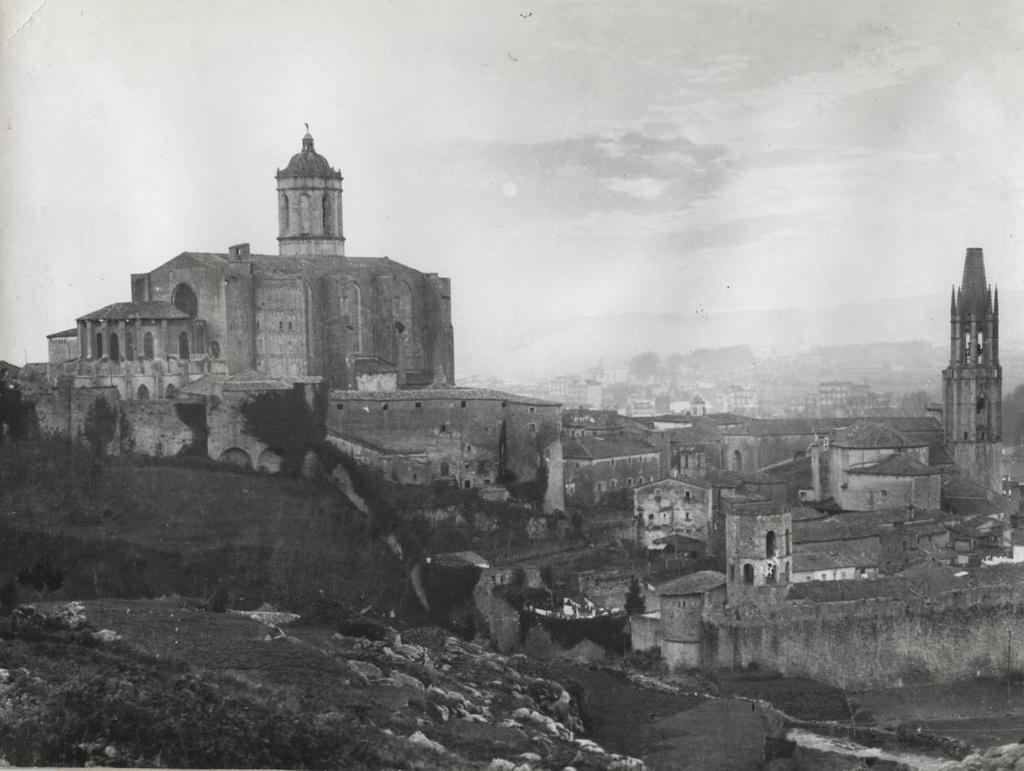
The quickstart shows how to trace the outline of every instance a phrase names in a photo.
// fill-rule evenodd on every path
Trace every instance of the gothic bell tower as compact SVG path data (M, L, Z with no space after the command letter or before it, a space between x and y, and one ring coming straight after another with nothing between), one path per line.
M333 168L326 159L315 151L313 138L307 131L302 140L302 150L291 158L287 166L276 173L279 210L279 251L282 256L312 255L344 256L344 244L342 212L342 174Z
M994 491L1001 491L1002 372L998 352L998 326L999 314L998 291L987 284L982 248L968 248L966 254L960 290L954 288L951 300L951 341L949 366L943 371L943 411L945 435L955 462L967 477Z

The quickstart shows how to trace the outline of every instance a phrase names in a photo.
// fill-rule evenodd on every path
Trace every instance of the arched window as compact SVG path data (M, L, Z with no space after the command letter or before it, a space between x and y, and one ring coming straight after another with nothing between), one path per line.
M684 491L684 501L686 502L690 502L691 500L691 495L690 491Z
M282 193L280 205L280 228L283 235L287 235L290 223L289 200L287 194Z
M979 396L976 402L976 414L982 414L985 410L988 403L983 395Z
M177 390L173 384L168 384L165 391L166 398L172 400L177 398Z
M146 332L143 339L143 355L145 359L150 360L154 359L154 338L152 332Z
M765 556L770 559L776 557L778 553L777 549L776 536L775 531L768 531L765 538Z
M732 455L732 470L737 471L742 471L742 455L739 450L735 450Z
M114 362L120 361L120 351L118 335L115 333L110 333L110 360Z
M141 384L137 390L136 396L138 400L144 401L149 399L150 395L148 387L144 384Z
M126 352L125 356L126 360L131 361L135 359L135 342L133 333L129 332L125 332L125 346Z
M101 332L96 334L96 359L102 358L103 354L103 336Z
M310 211L310 196L306 193L301 193L299 199L300 233L304 235L310 233L311 220Z
M976 347L977 356L976 363L982 363L983 361L984 336L982 331L978 331L977 336L977 349Z
M346 287L342 302L342 321L349 333L352 341L351 352L356 353L362 353L361 291L358 285L350 282Z
M322 232L326 235L333 235L333 207L331 197L329 193L325 193L322 198Z
M182 331L179 336L179 359L185 360L190 358L190 351L189 340L187 332Z
M754 585L754 567L749 563L743 564L743 575L742 579L744 584L749 585Z
M198 314L198 300L196 294L189 285L184 282L176 286L172 294L172 303L174 307L186 314L190 318L196 318Z
M441 461L440 466L440 475L444 477L450 476L450 465L448 461Z

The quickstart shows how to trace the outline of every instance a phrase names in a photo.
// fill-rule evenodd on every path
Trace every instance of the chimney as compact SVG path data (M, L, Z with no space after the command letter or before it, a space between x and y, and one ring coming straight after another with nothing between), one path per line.
M250 257L250 243L242 243L233 246L229 246L229 260L234 261L247 261Z

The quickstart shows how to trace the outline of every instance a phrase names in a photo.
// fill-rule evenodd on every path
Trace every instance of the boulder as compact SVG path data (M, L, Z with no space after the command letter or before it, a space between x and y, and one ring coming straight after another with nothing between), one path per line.
M383 677L383 673L381 669L372 663L359 660L352 660L350 659L345 661L351 669L369 679L379 678Z
M394 680L405 686L412 687L418 690L425 691L426 689L425 685L415 677L407 674L398 670L391 670L390 677Z
M413 744L418 746L435 752L442 753L446 752L445 747L438 742L431 740L424 734L420 731L417 731L408 737L408 741Z

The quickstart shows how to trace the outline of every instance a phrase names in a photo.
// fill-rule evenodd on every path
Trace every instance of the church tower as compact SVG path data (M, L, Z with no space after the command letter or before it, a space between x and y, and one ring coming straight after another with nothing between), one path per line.
M326 159L315 151L313 138L307 131L302 140L302 151L292 157L285 169L279 169L276 174L279 212L279 251L282 256L310 255L325 256L344 256L344 240L342 222L342 174L332 168Z
M968 248L966 254L961 287L953 290L951 301L951 342L949 366L943 371L943 413L946 438L958 467L971 479L994 491L1001 490L1002 373L998 352L998 290L987 285L982 248Z

